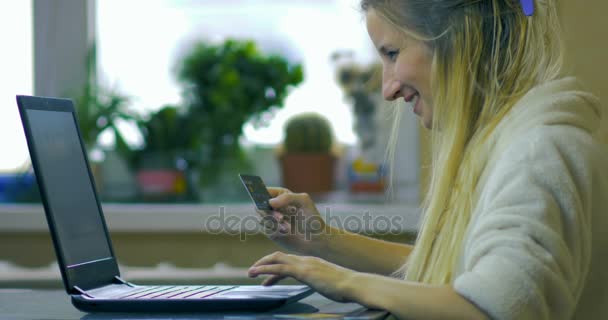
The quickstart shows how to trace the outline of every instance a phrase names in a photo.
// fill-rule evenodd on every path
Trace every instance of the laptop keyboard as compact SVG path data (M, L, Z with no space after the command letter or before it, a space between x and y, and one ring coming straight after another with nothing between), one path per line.
M174 286L169 285L163 286L131 286L123 284L114 284L87 291L82 296L87 299L116 300L152 300L167 299L174 300L185 299L192 300L208 298L209 297L216 298L215 295L229 291L232 292L225 297L233 299L239 296L248 297L262 297L266 298L289 297L302 292L303 286L278 286L274 287L254 286L220 286L222 285Z
M199 299L211 296L221 292L227 291L236 288L235 286L146 286L132 291L125 295L125 294L108 297L110 299L186 299Z

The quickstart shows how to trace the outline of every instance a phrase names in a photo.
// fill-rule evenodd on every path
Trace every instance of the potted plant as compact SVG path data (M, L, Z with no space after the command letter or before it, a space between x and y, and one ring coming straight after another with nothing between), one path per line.
M119 127L120 122L138 125L139 117L128 109L131 101L129 97L113 89L109 89L98 84L97 77L97 63L96 48L94 44L89 50L86 59L86 67L87 79L82 89L75 100L76 114L83 140L87 150L91 154L96 151L105 155L104 163L99 163L97 157L91 157L91 169L95 179L96 186L104 200L116 200L120 201L131 200L135 197L134 179L128 166L133 155L132 151ZM113 150L102 150L98 144L98 139L101 133L110 130L114 136L115 145Z
M140 194L145 201L160 202L187 201L194 201L198 199L198 189L195 177L197 165L197 149L200 144L199 137L195 131L195 127L187 114L179 106L167 105L151 115L147 120L141 121L140 128L144 141L143 147L134 153L132 166L136 168L136 177Z
M272 117L274 111L282 106L290 88L302 82L303 78L302 66L298 64L291 64L282 56L262 54L257 48L254 42L230 39L218 45L202 42L195 45L191 52L185 56L178 67L178 78L184 87L185 108L188 115L188 128L195 128L196 142L198 146L196 162L201 175L200 181L202 186L216 185L221 176L237 178L233 173L221 175L224 170L247 167L247 160L239 144L243 125L252 119L255 126L265 126ZM239 181L231 181L227 184L235 185Z
M231 188L221 188L222 178L231 175L222 172L231 169L247 171L248 163L239 142L244 123L252 119L255 125L264 125L270 120L273 110L281 107L290 87L302 82L302 66L288 63L284 58L276 55L267 55L260 52L252 41L228 40L220 44L198 43L179 61L176 69L178 79L183 88L183 104L165 106L142 121L140 127L144 141L143 149L137 151L133 163L137 170L139 189L146 200L161 201L188 200L200 200L199 185L204 191L204 197L217 201L228 194L237 181L232 181ZM204 188L212 185L223 194L208 195L216 190Z
M329 121L318 113L304 113L291 118L285 126L285 138L282 150L279 157L282 169L282 180L285 187L295 192L302 192L315 193L331 191L333 188L336 157L332 152L333 140L333 135Z
M129 97L111 89L107 89L97 84L96 68L97 68L96 48L94 44L90 49L86 58L86 65L87 79L82 90L75 101L77 116L81 133L84 141L89 150L97 146L97 140L100 134L106 130L110 130L115 134L116 147L116 151L127 159L131 157L131 149L127 143L117 125L118 121L134 122L138 122L138 117L130 112L128 108L130 101Z

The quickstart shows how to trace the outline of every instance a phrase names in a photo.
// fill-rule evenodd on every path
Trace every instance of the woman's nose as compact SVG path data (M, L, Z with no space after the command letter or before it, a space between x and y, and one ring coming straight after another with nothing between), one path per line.
M400 91L401 86L399 82L394 80L384 80L383 83L383 95L384 99L388 101L392 101L399 97L400 93L401 89Z

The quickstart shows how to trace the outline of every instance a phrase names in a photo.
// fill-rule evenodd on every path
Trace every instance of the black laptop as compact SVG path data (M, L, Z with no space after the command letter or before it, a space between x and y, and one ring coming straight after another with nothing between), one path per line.
M311 294L313 290L305 285L279 285L271 286L183 285L145 286L133 284L121 278L116 258L114 254L100 203L93 181L72 100L25 96L17 96L17 101L34 169L40 190L47 220L54 245L64 284L74 306L83 311L131 312L197 312L243 310L266 310L299 300Z

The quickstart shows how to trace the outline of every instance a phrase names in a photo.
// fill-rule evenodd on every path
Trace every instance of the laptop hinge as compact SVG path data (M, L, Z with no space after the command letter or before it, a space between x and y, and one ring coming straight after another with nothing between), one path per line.
M114 280L115 278L119 283L124 284L131 287L135 287L136 286L132 284L127 281L123 280L120 276L114 276Z
M86 291L82 289L77 286L72 287L79 293L82 295L86 296L90 298L94 298L93 296Z

